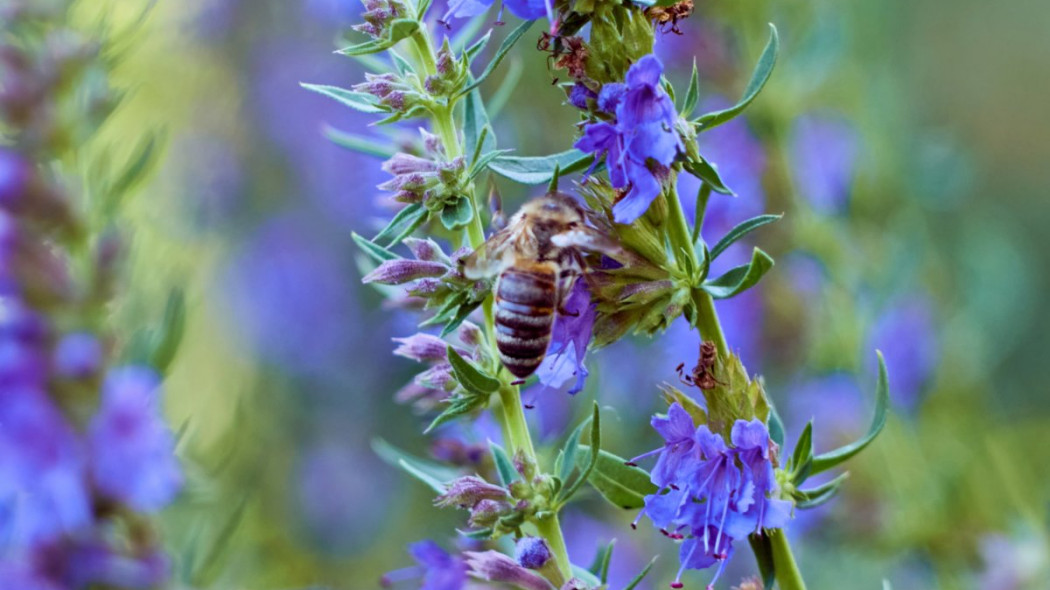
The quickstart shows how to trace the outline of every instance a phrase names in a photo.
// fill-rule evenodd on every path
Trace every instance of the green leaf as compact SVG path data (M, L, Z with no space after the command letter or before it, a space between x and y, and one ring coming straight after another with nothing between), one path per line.
M334 99L346 106L364 113L382 113L387 111L378 105L377 99L372 95L360 92L356 92L338 87L327 85L318 85L305 83L301 83L301 87Z
M727 249L731 245L756 229L763 226L781 219L783 215L776 215L768 214L755 217L742 222L731 229L710 251L710 259L713 260Z
M460 304L456 312L447 320L440 334L441 338L447 336L456 330L469 316L475 309L481 305L480 301L476 302L471 302Z
M695 58L694 57L691 79L680 110L682 116L686 118L690 117L698 102L699 98L699 80L697 67Z
M349 56L355 56L380 52L393 46L401 40L410 36L419 28L420 24L417 20L408 18L396 19L388 24L384 36L378 39L374 39L339 50L337 53Z
M495 150L484 154L477 158L476 162L472 165L469 174L469 178L472 180L479 174L485 170L492 161L513 150Z
M521 59L512 59L509 63L506 74L487 102L487 109L491 117L497 117L514 92L524 70Z
M764 588L773 588L775 577L775 566L771 541L769 537L761 533L753 533L748 536L748 540L756 559L762 582Z
M463 415L469 414L482 407L487 403L487 396L480 396L473 395L469 396L460 396L453 398L448 407L431 422L424 431L424 434L428 434L439 426L456 418Z
M567 482L570 475L575 468L579 444L579 440L582 435L583 430L593 419L592 415L578 425L567 440L561 451L562 462L558 471L558 476L563 482Z
M756 247L753 251L750 263L733 268L717 279L704 282L700 287L716 299L724 299L734 296L755 285L774 264L773 259L760 249Z
M520 475L504 449L490 440L489 445L500 480L504 486L508 486L512 483L520 479Z
M412 65L402 56L391 48L386 51L399 75L403 76L414 71Z
M470 200L465 197L461 197L451 204L445 206L440 215L440 219L445 228L450 230L454 230L467 224L472 220L473 212L473 207Z
M560 166L556 166L552 174L551 180L549 181L547 191L549 193L554 193L558 191L558 188L561 172Z
M492 30L490 29L484 36L474 43L463 52L468 61L472 61L487 45L491 38Z
M593 574L588 570L576 564L572 564L571 567L573 577L584 583L586 588L597 588L601 585L601 581Z
M425 220L428 212L421 203L414 203L406 206L393 217L386 227L377 234L373 239L373 243L390 240L385 247L388 248L394 246L402 239L407 236L406 231L410 232Z
M479 92L475 90L467 95L464 105L464 153L469 154L490 152L497 148L494 133L482 131L491 125Z
M769 410L768 426L770 438L782 449L785 441L785 433L783 423L771 401L769 403Z
M228 513L229 515L212 539L202 563L197 564L195 560L190 577L192 586L199 587L210 586L221 571L220 565L221 559L228 551L234 534L243 520L250 498L246 495L240 501L236 507Z
M531 185L538 185L550 182L556 169L560 171L558 175L562 176L586 169L593 159L593 156L575 149L571 149L566 151L546 156L535 157L503 156L497 158L489 164L489 169L498 174L522 184Z
M400 257L385 248L373 243L355 232L352 232L351 236L353 240L364 252L368 256L380 264L387 261L399 259Z
M658 558L658 556L654 556L641 572L634 578L629 583L623 590L633 590L641 583L651 570L653 566Z
M465 304L469 298L468 294L462 290L449 296L444 302L435 315L421 322L418 326L425 327L440 324L448 321L456 315L461 305Z
M601 434L600 415L598 403L594 401L592 415L589 421L591 425L590 447L579 447L589 449L589 458L585 466L580 466L580 472L578 476L571 485L567 486L560 495L560 502L564 502L571 498L582 485L585 480L586 482L596 466L599 457ZM571 468L572 462L568 470L571 474Z
M700 130L711 128L726 122L736 117L755 99L770 77L776 61L779 49L779 41L776 27L770 23L770 38L759 60L741 99L737 104L729 108L702 115L696 122Z
M118 176L109 189L109 204L114 208L130 190L147 177L149 172L156 161L156 153L160 139L156 134L149 134L138 146L122 172Z
M352 151L384 159L389 159L397 152L396 148L375 138L370 138L348 133L326 125L322 132L325 138L337 145Z
M184 292L180 289L173 289L168 298L161 327L154 340L155 344L150 357L150 363L159 373L164 374L177 353L184 333L186 312Z
M521 37L532 25L536 21L532 20L523 22L508 35L500 46L490 62L483 71L473 82L469 84L460 92L459 97L469 93L475 89L492 74L505 57L509 51Z
M701 158L700 160L690 160L685 162L684 166L686 170L709 186L716 192L728 195L735 196L735 194L723 181L718 172L717 166L706 160Z
M814 508L827 502L835 496L843 483L848 478L849 472L844 472L832 480L815 488L802 490L797 490L793 495L796 500L796 507L800 509L809 509Z
M416 7L416 14L417 20L421 21L425 20L426 13L430 6L433 0L419 0Z
M607 544L599 548L594 557L591 564L586 570L598 578L601 584L607 584L609 566L610 566L612 552L615 544L615 538Z
M603 450L598 453L595 465L588 478L589 483L607 500L615 506L625 509L636 509L644 506L644 496L657 493L658 489L655 485L651 483L649 473L639 467L627 465L625 459ZM590 448L586 446L580 446L581 451L590 453Z
M500 386L500 381L483 372L462 357L450 344L447 348L448 358L457 381L468 391L476 395L488 395L498 390Z
M813 459L812 474L814 475L835 467L858 453L871 443L881 431L886 423L889 404L889 394L887 373L882 353L878 351L879 370L876 391L876 400L875 413L867 434L859 440L830 452L818 455Z
M414 456L390 444L381 438L374 438L371 443L372 449L383 461L395 467L401 468L427 485L440 494L445 493L446 489L445 482L455 479L461 475L458 471L441 464Z
M801 433L797 441L789 464L791 468L793 476L793 482L797 485L802 483L806 478L812 465L813 457L812 428L812 421L809 421Z

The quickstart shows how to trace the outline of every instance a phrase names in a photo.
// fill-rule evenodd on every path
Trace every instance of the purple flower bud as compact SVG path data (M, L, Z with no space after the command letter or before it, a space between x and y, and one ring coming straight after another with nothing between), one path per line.
M427 277L426 278L420 279L410 291L411 294L421 297L427 297L438 292L443 283L439 279Z
M484 499L475 504L472 509L468 522L471 526L481 528L493 527L498 519L502 516L512 511L512 507L509 503L501 501L489 499Z
M529 569L540 569L551 559L552 555L550 550L545 540L541 538L527 536L518 540L515 550L515 558L520 565Z
M435 162L409 154L399 152L382 164L382 170L396 176L405 174L431 172L435 171L439 167Z
M464 321L460 326L457 332L458 338L466 345L476 347L480 345L482 336L480 328L475 324L469 321Z
M447 360L447 343L440 338L426 333L418 333L409 337L403 338L393 338L393 341L400 344L395 349L393 354L421 362L434 362Z
M394 91L382 98L381 103L389 107L392 111L402 112L405 108L405 93L398 91Z
M182 486L182 474L174 453L175 439L161 417L158 401L160 379L152 370L141 367L128 367L112 371L103 384L101 405L98 412L92 420L88 432L93 460L92 471L94 482L101 492L138 510L151 512L162 508L172 500Z
M440 263L423 261L399 259L385 262L364 277L361 281L366 284L373 282L390 285L399 285L407 282L426 277L438 277L443 275L448 271L448 267Z
M551 590L552 586L542 577L522 567L508 556L493 550L482 552L465 552L466 561L472 575L488 581L500 582L516 586L525 590Z
M409 238L404 238L403 243L409 248L413 255L417 260L428 261L434 261L445 258L444 254L438 244L430 239Z
M445 152L443 143L440 137L427 131L427 130L420 128L419 130L423 139L424 148L428 154L436 157L443 156Z
M446 492L435 499L434 504L440 507L448 507L457 506L463 508L472 508L484 499L497 500L505 500L509 498L508 492L503 488L487 482L476 476L465 476L448 483Z
M578 82L571 89L568 99L570 104L581 110L589 110L589 105L588 100L597 100L597 94L582 83Z
M455 66L455 59L446 41L446 44L442 46L437 55L436 67L437 73L443 76L452 72Z
M78 379L89 377L97 372L101 364L103 353L101 343L94 335L84 332L65 335L56 345L53 355L54 366L58 374L64 377Z
M455 388L457 383L452 374L451 365L447 363L440 363L418 374L415 378L415 383L423 387L440 390L447 392Z

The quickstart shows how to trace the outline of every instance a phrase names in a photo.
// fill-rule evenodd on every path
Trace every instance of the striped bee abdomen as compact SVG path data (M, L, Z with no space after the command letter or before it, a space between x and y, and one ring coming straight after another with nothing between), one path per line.
M510 373L522 379L532 374L542 362L550 341L552 324L557 303L557 273L553 265L541 264L531 265L527 268L513 267L506 270L499 277L495 294L496 308L495 320L497 344L501 361Z

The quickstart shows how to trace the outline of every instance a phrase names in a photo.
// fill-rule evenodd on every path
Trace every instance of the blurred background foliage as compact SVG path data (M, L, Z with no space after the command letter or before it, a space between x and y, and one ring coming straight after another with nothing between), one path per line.
M1050 572L1050 408L1045 365L1050 319L1041 302L1050 285L1050 120L1043 105L1050 86L1050 8L1035 0L993 4L969 0L859 2L747 0L698 3L696 13L657 42L672 81L684 88L695 54L705 100L713 104L740 91L773 21L782 33L781 64L745 121L705 135L702 151L718 163L738 198L716 196L705 236L758 212L784 212L785 219L755 238L779 263L756 292L721 305L729 339L753 372L760 371L792 434L814 417L818 445L826 446L864 430L871 403L875 346L885 351L896 402L894 418L875 446L850 464L851 482L832 504L799 518L792 530L803 569L813 588L878 588L885 577L897 588L1044 588ZM459 515L430 508L430 493L375 457L369 442L378 436L425 455L420 418L391 398L412 377L413 364L391 356L391 337L409 335L415 327L360 284L350 232L372 233L387 212L378 202L379 162L343 150L322 137L325 126L361 133L370 120L300 88L300 81L348 86L363 77L360 65L332 53L360 10L355 0L189 0L157 2L114 80L132 96L99 140L119 152L144 129L163 130L168 141L164 162L131 208L135 297L118 315L129 328L160 315L172 282L185 288L190 308L186 337L168 382L167 411L174 426L187 428L179 448L191 477L189 489L162 522L183 586L226 588L375 588L382 573L409 564L405 543L430 536L452 548L444 533L461 524ZM658 340L624 342L592 354L589 387L573 400L561 392L537 392L531 420L544 440L557 440L593 396L606 407L610 450L629 457L657 444L646 417L661 408L658 384L677 381L674 366L695 359L696 337L677 327ZM502 146L533 156L567 149L576 120L532 41L525 39L502 68L523 81L493 118ZM566 523L575 560L586 563L600 540L618 537L612 577L629 580L654 551L666 554L644 588L662 587L673 573L673 544L627 525L636 515L608 511L590 497L576 504ZM140 3L91 0L77 6L84 23L135 18ZM735 584L755 568L743 553L723 579ZM511 212L530 192L500 183L505 208ZM482 86L489 97L500 81Z

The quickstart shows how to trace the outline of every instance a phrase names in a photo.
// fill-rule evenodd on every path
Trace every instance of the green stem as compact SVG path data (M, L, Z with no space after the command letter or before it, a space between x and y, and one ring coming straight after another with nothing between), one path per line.
M771 529L766 532L771 540L776 580L781 590L805 590L806 586L793 555L785 533L782 529Z
M509 451L514 454L520 451L527 461L537 465L537 457L525 417L518 386L504 384L499 388L500 411L494 412L504 434ZM557 513L552 516L534 521L537 533L546 540L553 553L561 580L553 580L559 586L572 577L571 565ZM431 118L432 128L441 140L447 156L451 160L464 154L456 128L452 105L434 109ZM427 76L436 73L436 56L426 28L421 26L410 38L415 57ZM473 216L466 229L466 236L471 246L476 249L484 243L485 238L480 206L472 186L467 189L473 198ZM490 295L483 303L486 333L491 351L496 351L493 299ZM462 231L456 233L462 242Z

